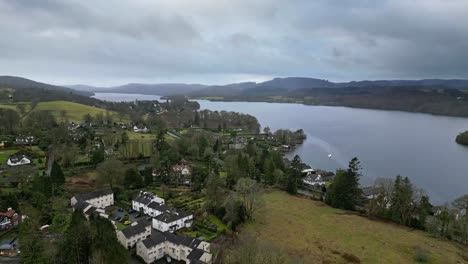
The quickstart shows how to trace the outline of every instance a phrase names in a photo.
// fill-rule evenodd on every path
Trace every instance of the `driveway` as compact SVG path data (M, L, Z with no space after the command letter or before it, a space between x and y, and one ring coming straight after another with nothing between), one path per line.
M122 217L126 214L130 215L129 216L129 221L133 223L134 222L138 220L142 219L146 216L138 217L140 218L135 218L135 215L139 212L136 212L132 214L128 214L128 211L124 210L123 212L118 211L118 208L115 209L115 210L111 212L112 218L109 220L114 220L115 217L120 216L118 217Z

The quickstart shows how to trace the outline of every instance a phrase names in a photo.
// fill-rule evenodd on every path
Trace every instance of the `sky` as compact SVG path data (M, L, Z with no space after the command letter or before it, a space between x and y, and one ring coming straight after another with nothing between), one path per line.
M148 83L182 82L187 83L219 84L248 81L262 81L277 77L298 76L340 81L388 79L453 78L468 78L468 0L234 0L69 0L65 1L43 0L0 0L0 75L14 75L54 84L86 84L98 86L112 86L131 82Z

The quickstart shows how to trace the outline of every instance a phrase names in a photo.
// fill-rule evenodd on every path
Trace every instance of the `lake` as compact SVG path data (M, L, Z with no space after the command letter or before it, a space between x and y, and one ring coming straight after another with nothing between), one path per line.
M257 102L215 102L199 100L202 109L235 111L250 114L257 118L262 127L268 126L273 130L284 128L294 130L302 128L307 135L307 140L290 155L300 154L302 160L313 167L333 171L339 168L346 168L349 160L355 156L360 159L363 170L362 185L371 185L376 177L393 177L397 175L408 176L417 186L425 189L430 196L433 203L441 203L449 201L468 192L468 147L456 144L454 140L457 134L468 129L468 119L406 112L359 109L343 107L309 106L298 104L265 103ZM95 98L113 100L110 94L96 94ZM144 100L147 95L126 95L133 99ZM119 100L124 96L120 94L114 99ZM327 154L333 154L330 159Z

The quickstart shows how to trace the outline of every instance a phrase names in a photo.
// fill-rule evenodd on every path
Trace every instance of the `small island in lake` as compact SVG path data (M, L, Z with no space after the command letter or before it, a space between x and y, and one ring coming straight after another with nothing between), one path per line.
M465 131L465 132L458 134L455 141L459 144L463 145L467 145L468 147L468 131Z

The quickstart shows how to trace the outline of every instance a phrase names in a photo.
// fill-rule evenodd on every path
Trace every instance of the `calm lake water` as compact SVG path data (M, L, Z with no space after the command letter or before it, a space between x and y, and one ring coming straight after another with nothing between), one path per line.
M299 154L303 161L314 167L333 171L339 168L346 168L349 160L355 156L360 159L364 175L361 180L362 185L372 184L375 177L393 177L399 174L410 178L417 186L425 189L435 204L449 201L468 192L468 148L455 143L454 138L460 132L468 129L468 119L413 113L348 108L344 107L310 106L295 104L244 102L213 102L200 100L201 109L235 111L255 115L262 126L268 126L273 130L284 128L294 130L302 128L307 135L308 139L289 156ZM95 98L118 101L124 96L120 94L113 99L109 94L97 94ZM145 100L146 95L128 95L131 99ZM332 158L328 158L328 154L332 154Z

